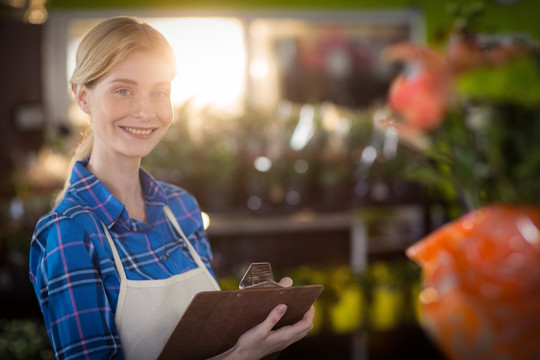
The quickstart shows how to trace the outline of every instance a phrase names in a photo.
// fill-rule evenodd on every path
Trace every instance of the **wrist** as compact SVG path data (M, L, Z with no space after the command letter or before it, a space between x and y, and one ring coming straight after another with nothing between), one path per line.
M225 358L228 360L249 360L245 350L237 343L229 350L227 357Z
M233 347L226 351L218 355L212 357L206 360L248 360L244 351L240 348L238 344L235 344Z

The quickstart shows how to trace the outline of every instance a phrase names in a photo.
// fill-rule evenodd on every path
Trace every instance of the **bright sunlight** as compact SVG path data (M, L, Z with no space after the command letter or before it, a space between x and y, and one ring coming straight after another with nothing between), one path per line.
M173 102L178 106L190 98L193 106L198 108L208 106L234 113L240 111L245 90L245 78L246 52L241 22L235 19L213 18L172 18L147 21L163 33L170 43L176 53L178 68L178 74L173 84Z

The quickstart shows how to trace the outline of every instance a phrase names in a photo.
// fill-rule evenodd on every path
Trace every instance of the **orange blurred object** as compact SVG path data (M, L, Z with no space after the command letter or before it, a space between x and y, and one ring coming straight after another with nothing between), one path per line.
M540 359L540 208L514 205L491 205L472 212L441 228L407 249L407 255L422 267L424 288L419 297L422 307L424 324L447 355L452 359Z

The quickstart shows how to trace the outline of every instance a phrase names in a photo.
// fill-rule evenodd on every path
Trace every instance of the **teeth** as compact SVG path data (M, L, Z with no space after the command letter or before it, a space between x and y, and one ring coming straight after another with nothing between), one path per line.
M142 135L149 135L152 131L152 129L137 129L125 127L124 129L129 132L133 134Z

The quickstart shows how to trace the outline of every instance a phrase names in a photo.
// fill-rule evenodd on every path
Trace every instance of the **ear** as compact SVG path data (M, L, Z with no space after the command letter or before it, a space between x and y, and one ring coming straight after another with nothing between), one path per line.
M81 84L75 84L72 89L73 94L76 101L82 111L88 114L90 114L89 100L89 90L85 85Z

